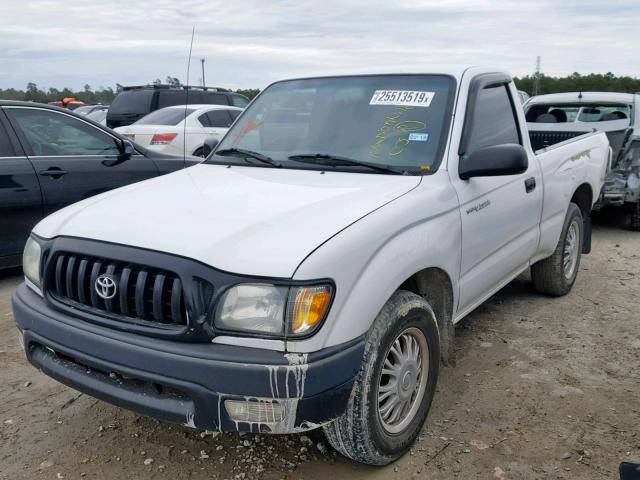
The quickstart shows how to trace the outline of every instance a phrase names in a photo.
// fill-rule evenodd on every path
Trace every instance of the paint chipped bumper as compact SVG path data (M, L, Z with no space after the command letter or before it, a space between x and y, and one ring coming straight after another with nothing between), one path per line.
M23 284L17 289L12 299L15 319L23 336L25 352L29 361L46 374L67 385L95 397L142 414L192 427L211 430L286 433L307 430L328 422L342 413L347 403L355 376L361 363L364 349L363 338L308 354L283 354L275 351L227 345L175 342L124 333L87 323L53 309Z

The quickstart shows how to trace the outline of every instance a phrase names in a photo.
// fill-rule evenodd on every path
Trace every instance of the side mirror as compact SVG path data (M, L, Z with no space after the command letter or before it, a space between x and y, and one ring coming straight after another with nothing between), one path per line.
M124 142L123 140L122 146L120 149L120 156L124 160L128 160L135 152L135 148L132 144L131 142L125 140Z
M130 159L132 155L136 152L135 148L132 143L126 140L118 140L118 146L119 154L117 158L112 160L105 160L101 163L104 165L110 167L118 165Z
M528 157L526 151L521 145L513 144L505 144L482 148L460 157L459 166L459 177L464 180L474 177L479 177L512 175L520 174L526 171L528 167Z

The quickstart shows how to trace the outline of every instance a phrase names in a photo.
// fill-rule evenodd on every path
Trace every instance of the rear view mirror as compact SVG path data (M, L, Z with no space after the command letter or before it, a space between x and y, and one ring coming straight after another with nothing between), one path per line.
M521 145L513 144L503 144L482 148L471 152L470 154L461 156L459 163L459 177L464 180L474 177L480 177L510 175L520 174L526 171L528 167L528 157L526 151Z

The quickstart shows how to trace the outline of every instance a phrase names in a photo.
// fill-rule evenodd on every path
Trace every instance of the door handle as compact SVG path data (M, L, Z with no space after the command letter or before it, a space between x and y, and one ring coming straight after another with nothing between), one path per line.
M525 185L526 193L530 193L535 190L536 186L536 182L535 177L531 177L529 178L524 181Z
M53 178L54 179L58 179L67 174L69 172L56 167L50 167L49 169L41 171L38 173L42 176L48 176Z

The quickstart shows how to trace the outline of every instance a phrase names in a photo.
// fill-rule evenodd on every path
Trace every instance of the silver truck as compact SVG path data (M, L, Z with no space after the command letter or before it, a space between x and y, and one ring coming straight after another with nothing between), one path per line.
M615 93L611 92L572 92L537 96L530 99L525 105L526 117L531 134L532 146L537 150L594 130L607 133L612 150L612 162L599 198L595 206L596 211L605 207L624 207L631 216L630 226L633 231L640 231L640 131L638 127L640 123L640 94Z

